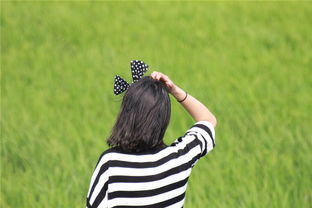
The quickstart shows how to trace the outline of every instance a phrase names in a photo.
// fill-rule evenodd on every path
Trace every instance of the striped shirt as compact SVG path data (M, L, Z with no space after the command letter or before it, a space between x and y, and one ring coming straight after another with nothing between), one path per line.
M193 167L200 157L204 156L214 148L215 144L215 132L212 124L207 121L201 121L194 124L183 136L179 138L172 144L157 150L155 152L146 154L134 154L124 153L114 148L111 148L103 152L98 161L91 179L89 190L87 196L87 208L105 208L109 207L120 208L139 208L162 207L179 208L183 207L188 179Z

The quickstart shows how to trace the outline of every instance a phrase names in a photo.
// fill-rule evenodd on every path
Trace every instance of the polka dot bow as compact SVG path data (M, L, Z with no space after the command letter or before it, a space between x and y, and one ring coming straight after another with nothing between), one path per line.
M148 65L146 64L142 61L137 60L133 60L130 64L131 68L133 83L134 83L141 79L148 68ZM117 75L115 76L114 85L114 94L116 95L120 94L125 91L130 87L130 84L125 81L124 79Z

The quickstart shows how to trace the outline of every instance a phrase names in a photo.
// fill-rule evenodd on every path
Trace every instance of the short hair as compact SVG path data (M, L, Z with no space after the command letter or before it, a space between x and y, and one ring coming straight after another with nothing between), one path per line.
M107 143L110 147L114 147L126 152L136 153L147 152L155 150L158 148L165 146L163 139L164 135L170 121L171 109L171 104L169 95L164 84L159 81L155 80L148 76L146 76L139 80L138 82L131 84L129 88L124 95L123 98L119 114L112 130L111 136L108 138Z

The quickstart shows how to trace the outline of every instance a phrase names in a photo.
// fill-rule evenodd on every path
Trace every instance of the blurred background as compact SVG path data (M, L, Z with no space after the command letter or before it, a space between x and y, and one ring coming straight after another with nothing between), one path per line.
M311 127L312 59L312 2L201 2L164 2L123 1L117 2L83 1L78 2L66 1L37 1L17 2L1 1L1 190L0 207L18 208L84 207L91 176L100 154L107 149L106 140L115 121L122 97L113 95L113 81L116 73L131 82L130 61L134 59L144 60L150 67L148 74L155 70L165 73L178 85L208 106L218 119L216 131L217 146L208 156L197 163L190 178L185 203L186 208L208 207L221 208L252 208L311 207L312 199ZM168 145L180 136L193 124L192 120L172 97L172 118L165 137Z

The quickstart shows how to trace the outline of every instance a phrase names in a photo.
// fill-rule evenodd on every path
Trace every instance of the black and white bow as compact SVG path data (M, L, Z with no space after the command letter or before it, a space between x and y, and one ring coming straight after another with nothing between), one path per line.
M148 68L148 65L143 62L144 61L136 60L132 60L130 64L131 68L133 83L134 83L141 79ZM116 95L120 94L125 91L130 87L130 84L124 80L124 79L117 75L115 76L114 85L114 94Z

